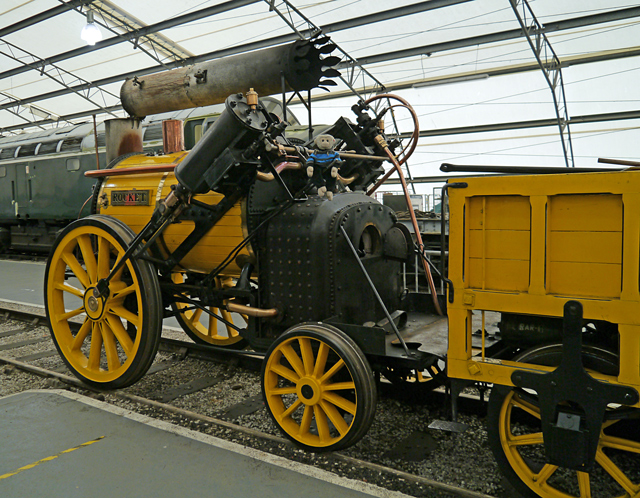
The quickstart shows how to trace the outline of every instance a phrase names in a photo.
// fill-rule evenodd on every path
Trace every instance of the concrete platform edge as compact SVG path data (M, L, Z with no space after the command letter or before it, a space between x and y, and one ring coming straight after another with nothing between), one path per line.
M28 393L40 393L55 394L113 414L127 418L133 421L209 445L252 458L323 481L381 498L410 498L404 493L385 489L371 484L342 477L327 471L304 464L291 461L285 458L205 434L194 431L143 415L75 393L64 390L49 389L45 390L30 390L6 396L0 399L6 399Z

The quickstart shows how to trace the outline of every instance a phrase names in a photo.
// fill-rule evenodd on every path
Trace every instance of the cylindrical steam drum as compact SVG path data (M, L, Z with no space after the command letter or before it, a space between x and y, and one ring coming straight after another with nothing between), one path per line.
M157 203L169 194L171 186L178 183L173 172L145 172L143 168L154 168L179 164L186 156L186 151L162 156L135 155L124 159L112 167L115 175L104 178L97 193L96 213L111 216L120 220L137 233L148 223ZM242 240L246 234L246 219L245 200L235 205L195 246L180 263L178 269L208 273L219 265ZM195 224L194 217L198 214L188 211L181 215L179 221L172 223L163 233L158 242L163 250L173 252L193 230ZM197 196L199 201L213 205L219 203L223 195L213 192ZM233 260L222 274L230 276L239 276L241 268ZM140 173L117 176L116 170L126 168L140 168ZM252 255L252 247L248 246L237 255L241 260Z

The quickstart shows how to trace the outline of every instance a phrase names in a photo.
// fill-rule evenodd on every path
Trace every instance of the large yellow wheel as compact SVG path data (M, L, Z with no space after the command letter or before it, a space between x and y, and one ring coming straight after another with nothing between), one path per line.
M267 353L262 367L262 387L265 403L273 419L286 436L303 448L316 452L343 449L359 441L367 432L373 420L377 398L373 374L365 356L351 338L334 327L317 323L305 323L289 329L274 342Z
M487 420L490 446L503 473L518 492L524 496L550 498L561 498L574 497L587 498L640 497L640 428L638 424L640 410L613 405L608 408L602 428L594 468L588 473L575 471L548 464L545 459L539 405L535 392L495 385L491 393ZM617 372L617 357L610 352L592 347L585 347L583 351L583 365L591 370L613 375ZM525 353L517 360L529 363L553 366L560 362L561 346L542 347Z
M388 381L411 394L418 395L429 392L443 385L446 381L446 374L444 370L444 362L440 360L434 359L434 361L423 370L418 370L414 368L385 366L379 371Z
M187 303L175 302L172 307L177 311L176 318L182 329L192 340L198 344L211 345L236 349L244 349L248 343L237 330L222 321L200 309L195 309ZM209 306L209 311L222 317L226 322L238 326L239 321L241 326L246 326L248 319L245 315L236 314L232 315L229 311ZM232 278L223 280L217 277L216 282L217 287L224 287L232 285ZM172 281L179 284L184 281L183 273L172 273Z
M129 259L110 281L108 296L95 297L94 290L98 281L108 276L118 259L122 257L135 235L126 225L110 217L95 215L77 221L66 227L54 243L45 272L45 306L53 340L64 361L75 375L87 384L104 389L114 389L131 385L144 375L153 361L161 336L162 311L161 296L157 276L152 265L142 260Z

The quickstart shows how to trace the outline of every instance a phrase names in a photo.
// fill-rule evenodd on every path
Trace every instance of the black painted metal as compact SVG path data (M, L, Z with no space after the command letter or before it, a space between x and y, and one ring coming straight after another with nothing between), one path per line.
M538 394L546 456L549 463L579 471L588 472L594 464L607 404L614 403L624 405L632 405L638 402L639 396L636 390L628 386L604 383L595 379L585 371L582 362L582 304L577 301L568 301L564 307L562 360L557 369L547 374L521 370L514 371L511 377L512 382L519 388L535 390Z

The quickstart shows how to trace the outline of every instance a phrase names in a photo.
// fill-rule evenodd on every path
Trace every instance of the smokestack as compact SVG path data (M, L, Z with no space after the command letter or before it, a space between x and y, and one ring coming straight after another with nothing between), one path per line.
M341 60L334 56L322 57L333 52L336 46L329 42L328 36L309 40L300 40L290 44L201 63L161 73L126 80L121 89L121 99L123 107L131 116L140 117L165 112L221 103L230 95L238 92L245 93L252 87L261 97L282 93L282 79L284 75L286 91L303 91L318 87L337 84L328 78L339 76L340 72L331 68Z

